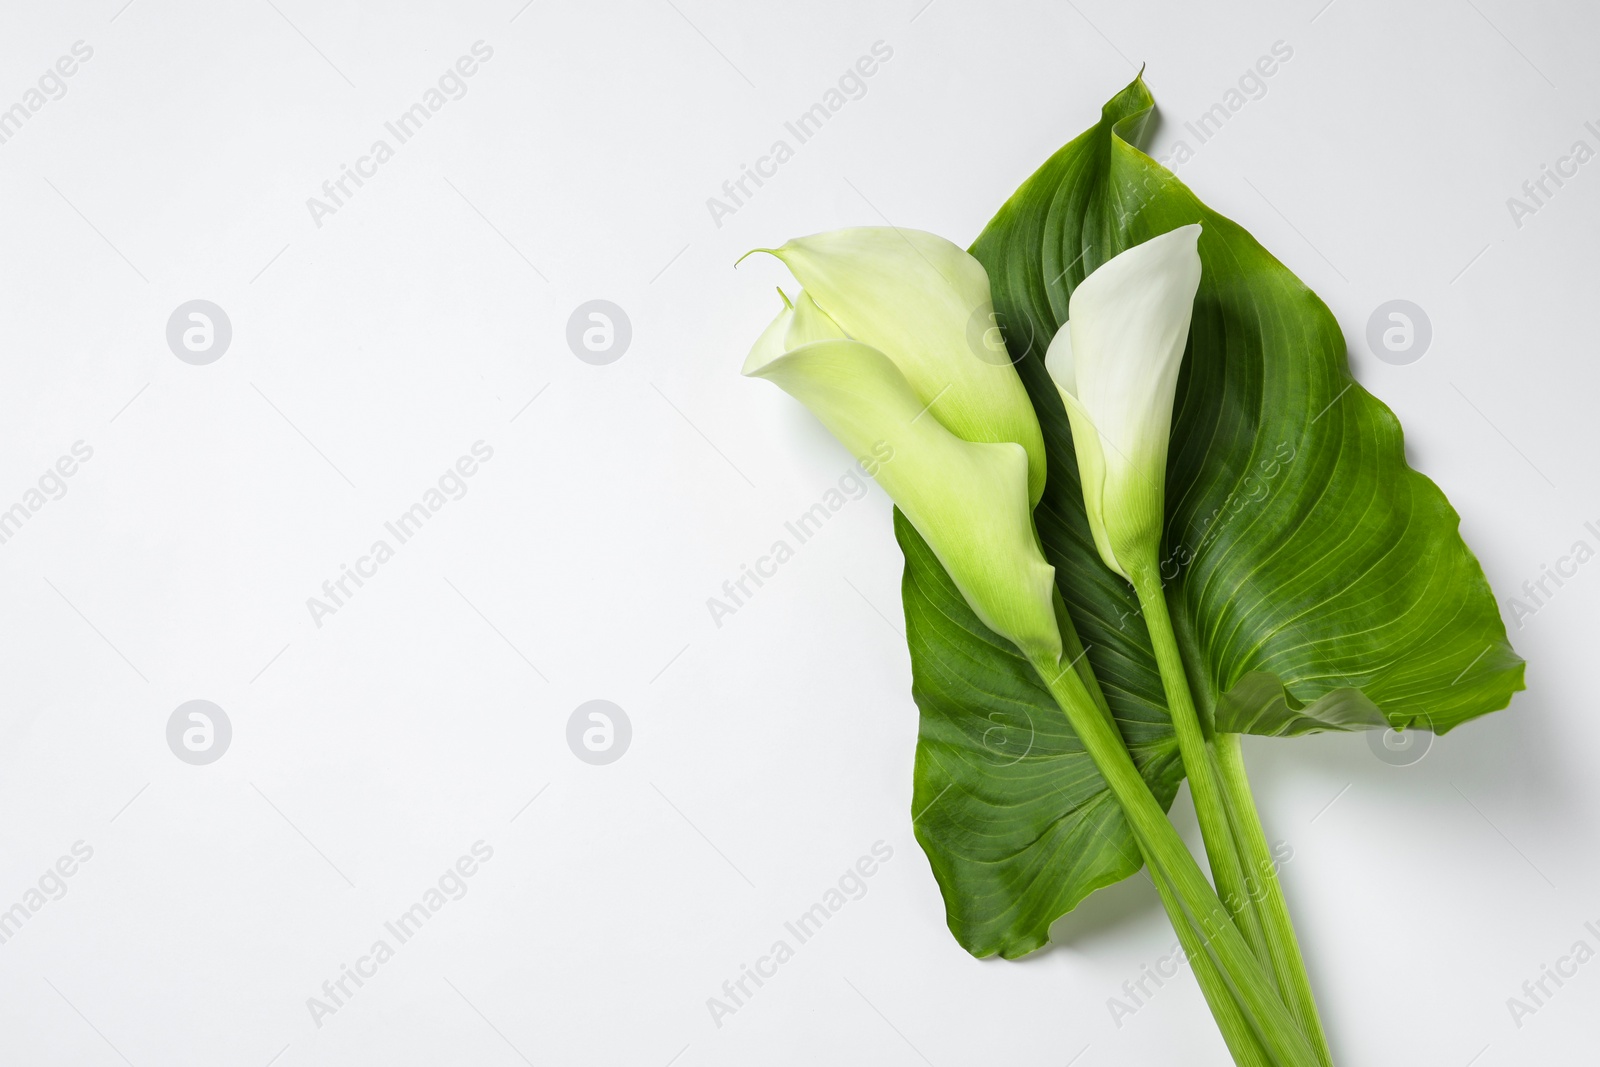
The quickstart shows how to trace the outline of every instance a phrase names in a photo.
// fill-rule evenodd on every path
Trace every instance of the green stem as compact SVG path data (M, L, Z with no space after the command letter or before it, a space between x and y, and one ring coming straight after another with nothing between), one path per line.
M1129 568L1151 640L1207 854L1217 890L1257 958L1265 964L1270 960L1269 945L1255 909L1250 905L1244 865L1239 856L1224 799L1222 784L1193 700L1153 553L1151 559Z
M1237 1067L1274 1067L1274 1060L1253 1029L1231 986L1206 948L1204 939L1189 918L1162 869L1151 857L1141 837L1135 835L1148 876L1158 893L1179 940L1185 956L1209 1006ZM1089 664L1083 658L1085 650L1057 592L1056 609L1064 646L1063 660L1078 665L1075 670L1098 710L1114 732L1118 729L1098 680Z
M1331 1053L1322 1027L1302 955L1276 872L1276 865L1257 810L1245 770L1239 734L1218 733L1214 740L1217 761L1235 834L1255 883L1251 899L1265 933L1272 966L1283 999L1324 1067L1332 1067Z
M1253 1034L1274 1067L1320 1067L1314 1053L1276 991L1260 960L1254 955L1137 770L1119 732L1096 704L1077 673L1055 661L1044 657L1033 665L1117 798L1152 869L1152 875L1165 881L1169 892L1162 895L1180 937L1190 936L1195 943L1195 962L1211 961L1238 1008L1237 1015L1213 1002L1213 1012L1231 1048L1248 1047ZM1248 1035L1239 1026L1240 1018L1249 1026Z
M1189 919L1164 872L1146 854L1145 859L1152 883L1157 889L1182 948L1233 1059L1237 1067L1275 1067L1276 1062L1252 1026L1232 986L1207 948L1203 937Z

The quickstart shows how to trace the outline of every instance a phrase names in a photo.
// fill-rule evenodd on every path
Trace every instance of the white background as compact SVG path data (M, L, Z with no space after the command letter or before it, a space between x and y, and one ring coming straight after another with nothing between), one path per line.
M0 1062L79 1065L544 1064L1225 1064L1222 1044L1187 975L1117 1027L1106 1002L1173 940L1145 881L1101 893L1056 927L1058 945L1021 963L971 960L952 940L908 811L916 719L897 603L900 563L881 491L850 505L719 629L705 605L843 473L851 460L784 394L735 373L786 277L776 262L737 255L805 232L890 221L968 242L1009 193L1145 64L1164 119L1149 147L1159 157L1278 40L1294 55L1180 172L1200 196L1250 229L1325 299L1345 326L1356 376L1403 418L1412 462L1444 486L1503 603L1600 520L1594 465L1597 161L1516 227L1505 202L1600 120L1595 11L1573 2L1022 3L735 4L729 0L313 4L300 0L107 0L21 5L0 12L0 107L9 106L80 39L94 55L0 150L0 509L16 502L80 439L94 455L0 550L0 909L15 903L80 839L94 854L0 951ZM1591 963L1518 1029L1505 1003L1599 921L1593 684L1600 563L1590 564L1512 634L1530 681L1510 710L1461 728L1408 768L1380 762L1361 735L1247 744L1268 834L1294 848L1283 874L1340 1062L1457 1067L1591 1061L1600 963ZM894 858L736 1014L715 1025L705 1003L880 839ZM306 1002L480 839L494 854L453 900L319 1028ZM320 628L305 604L480 439L494 458ZM320 228L305 204L480 39L494 57ZM894 55L830 122L720 227L705 205L880 39ZM232 320L232 346L208 367L179 362L164 340L168 315L195 297L215 301ZM1367 316L1394 297L1426 309L1435 338L1420 362L1391 367L1365 347ZM618 762L590 767L568 750L567 717L595 697L626 709L634 740ZM191 698L219 703L235 731L220 761L190 767L166 746L167 718ZM626 309L634 338L610 366L580 362L564 340L573 308L600 297Z

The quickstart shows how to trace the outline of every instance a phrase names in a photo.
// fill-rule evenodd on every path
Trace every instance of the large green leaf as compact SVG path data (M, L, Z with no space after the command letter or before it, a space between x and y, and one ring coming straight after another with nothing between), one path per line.
M1100 562L1087 527L1067 419L1042 362L1076 285L1112 255L1181 225L1200 221L1203 275L1178 394L1167 486L1167 595L1198 701L1220 730L1279 735L1388 726L1445 730L1506 705L1523 677L1482 570L1458 534L1458 517L1436 485L1405 464L1400 426L1391 412L1350 378L1343 335L1327 306L1240 227L1205 207L1186 187L1132 145L1153 104L1138 79L1105 105L1100 123L1056 153L1004 206L971 249L987 269L1008 344L1041 419L1049 461L1047 490L1036 514L1044 549L1107 702L1164 804L1179 774L1164 716L1161 686L1133 590ZM922 713L914 801L918 835L944 891L951 928L969 952L1015 956L1043 944L1049 923L1095 889L1138 869L1125 826L1066 724L1018 656L945 596L954 589L903 522L897 526L907 557L905 600L917 701ZM993 726L1031 722L1035 747L1015 764L995 755Z
M1391 411L1350 377L1344 338L1328 307L1242 228L1204 206L1182 183L1128 142L1153 106L1147 87L1138 79L1106 105L1101 123L1056 154L1005 205L972 248L990 273L997 311L1024 349L1019 367L1042 419L1053 461L1045 509L1054 521L1079 522L1079 490L1059 474L1071 447L1061 403L1042 366L1043 346L1064 320L1073 287L1112 255L1182 225L1200 221L1203 271L1176 409L1167 484L1167 590L1191 674L1221 729L1276 734L1385 725L1428 727L1439 733L1505 705L1522 685L1522 671L1481 568L1458 534L1458 517L1436 485L1405 463L1401 429ZM1131 609L1132 593L1096 582L1075 586L1075 576L1099 561L1056 558L1074 618L1090 644L1091 619L1107 626Z

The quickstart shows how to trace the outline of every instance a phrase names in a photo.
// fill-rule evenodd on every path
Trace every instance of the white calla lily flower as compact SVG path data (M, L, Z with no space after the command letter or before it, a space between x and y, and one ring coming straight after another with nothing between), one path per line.
M896 366L934 418L961 439L977 442L1012 442L1023 446L1029 461L1029 501L1036 504L1043 492L1046 466L1042 434L1031 402L995 326L989 279L982 265L962 248L935 234L891 227L868 227L838 230L792 240L775 249L756 249L781 259L804 288L803 297L844 335L877 349ZM807 309L796 303L797 336L789 337L789 348L806 336Z
M1071 295L1068 318L1049 345L1045 364L1065 403L1077 456L1087 513L1097 549L1108 566L1132 581L1134 569L1156 565L1164 519L1164 484L1176 386L1202 270L1197 245L1202 226L1191 223L1117 254L1087 277Z
M1014 442L970 442L956 435L936 418L898 365L880 350L860 340L843 338L839 326L803 292L763 333L743 366L744 375L769 379L806 405L877 481L923 537L983 623L1032 656L1059 660L1062 646L1053 607L1054 569L1043 559L1034 531L1029 483L1029 457L1023 446Z

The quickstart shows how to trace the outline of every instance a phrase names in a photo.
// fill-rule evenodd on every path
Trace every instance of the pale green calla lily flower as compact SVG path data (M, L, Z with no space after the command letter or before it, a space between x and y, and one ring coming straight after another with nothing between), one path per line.
M1022 382L996 329L988 275L980 263L960 247L931 233L888 227L842 229L792 240L775 249L756 249L776 256L790 269L818 310L848 337L876 348L900 370L917 397L946 428L962 439L977 442L1013 442L1023 446L1029 461L1029 502L1037 504L1045 483L1045 452L1039 424ZM804 307L795 305L797 320L807 318ZM793 348L805 332L804 326L788 345Z
M1065 403L1078 460L1087 514L1097 549L1107 565L1131 581L1131 569L1156 563L1163 525L1165 471L1177 379L1187 340L1202 267L1197 247L1202 226L1191 223L1120 253L1089 275L1072 293L1068 318L1049 345L1045 364Z
M858 340L816 336L837 328L803 293L793 306L785 308L763 334L744 365L743 374L772 381L806 405L844 446L857 456L929 545L982 622L1030 655L1059 660L1062 644L1053 609L1054 569L1043 558L1034 533L1028 484L1028 454L1016 442L976 443L960 439L933 416L901 370L883 352Z

